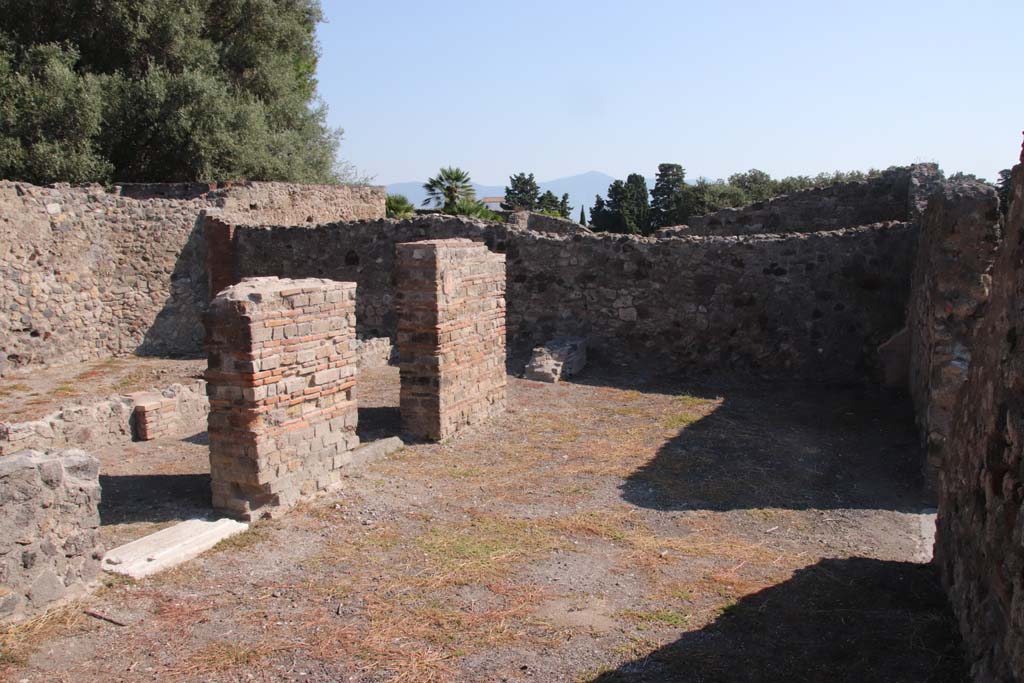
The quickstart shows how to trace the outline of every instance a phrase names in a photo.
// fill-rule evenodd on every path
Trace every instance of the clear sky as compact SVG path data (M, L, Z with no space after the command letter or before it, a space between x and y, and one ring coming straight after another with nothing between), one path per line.
M1024 128L1024 0L989 0L758 2L655 0L607 3L593 0L476 2L394 0L390 2L322 0L328 23L321 26L320 94L329 106L329 123L346 129L341 155L383 183L424 180L444 165L461 165L480 183L501 185L516 171L534 172L541 181L597 169L620 178L633 171L652 177L659 162L680 162L691 176L721 177L754 167L780 175L936 161L948 172L962 170L990 178L1016 162Z

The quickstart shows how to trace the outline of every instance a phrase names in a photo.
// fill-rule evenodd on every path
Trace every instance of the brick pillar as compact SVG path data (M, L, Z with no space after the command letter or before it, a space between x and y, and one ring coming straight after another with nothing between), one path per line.
M416 438L435 440L445 439L464 427L503 412L506 398L505 341L505 256L492 253L483 244L464 239L449 239L396 244L396 289L401 386L400 400L403 431Z
M200 215L200 220L206 244L206 262L208 277L209 296L211 300L222 290L238 282L233 246L234 226L222 219L217 211L205 210Z
M351 460L351 450L357 446L356 369L354 346L356 283L316 279L248 278L222 291L214 300L205 318L207 332L210 457L214 507L246 519L268 516L293 505L298 499L339 481L339 469Z

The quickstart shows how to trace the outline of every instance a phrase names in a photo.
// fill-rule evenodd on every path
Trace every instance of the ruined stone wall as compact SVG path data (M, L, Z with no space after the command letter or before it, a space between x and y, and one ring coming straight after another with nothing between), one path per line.
M910 223L889 223L837 231L802 234L662 239L600 234L552 235L520 230L513 226L442 216L427 216L408 220L332 224L304 230L284 227L236 227L233 239L238 276L322 277L358 283L357 320L360 337L395 336L396 324L392 268L396 243L459 237L485 242L493 251L507 254L507 317L509 350L520 354L557 336L586 336L595 358L641 358L644 362L682 368L738 367L825 379L862 379L874 364L875 348L903 325L916 232Z
M300 498L329 487L340 479L339 469L351 461L351 452L358 444L355 394L356 368L354 344L356 284L315 279L250 278L219 293L205 316L209 362L206 376L210 407L208 429L210 442L211 484L214 507L246 519L272 515L295 504Z
M971 361L974 331L990 292L992 268L1000 238L1000 216L995 188L982 183L948 184L931 197L922 218L908 310L909 354L909 385L918 424L927 455L925 474L930 484L934 485L945 445L950 435L958 391L966 379Z
M102 550L99 538L99 463L93 456L81 451L48 452L26 451L0 458L0 620L29 616L62 599L82 594L99 573Z
M154 396L165 402L165 411L171 414L165 426L165 436L191 436L205 429L208 406L204 382L199 381L185 385L175 383L159 392L141 392L134 394L115 396L89 404L67 406L34 420L14 423L0 422L0 456L27 449L39 450L68 447L92 448L140 439L135 412L141 403Z
M215 207L234 220L264 220L287 224L378 218L384 216L384 188L294 185L279 183L239 183L219 188L201 184L127 185L108 191L101 186L39 186L0 181L0 276L0 366L65 362L138 352L146 354L199 354L203 334L199 317L208 300L205 246L196 225L200 210Z
M687 226L665 229L658 234L665 236L696 235L733 235L825 231L886 221L904 221L913 219L916 198L923 192L929 192L940 178L936 164L919 164L914 166L890 169L878 176L864 181L843 183L800 191L738 209L725 209L707 215L691 217Z
M1013 170L1012 195L1003 242L992 271L991 294L976 327L967 378L959 390L950 439L945 449L939 480L940 499L935 556L959 622L975 681L1018 681L1024 676L1024 458L1024 346L1021 342L1024 307L1024 164Z
M504 411L506 396L505 294L506 286L505 257L488 250L483 244L464 239L446 239L397 244L395 272L398 312L397 346L399 350L401 385L400 403L403 431L419 439L441 440L450 437L466 426L475 424Z

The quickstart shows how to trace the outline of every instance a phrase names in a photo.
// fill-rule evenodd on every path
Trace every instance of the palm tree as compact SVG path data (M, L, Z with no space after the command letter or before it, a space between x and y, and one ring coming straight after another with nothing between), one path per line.
M447 212L452 212L460 200L471 199L475 198L475 193L468 173L457 167L447 167L441 169L436 177L430 179L423 186L428 196L421 205L426 206L432 202L435 207L440 207Z

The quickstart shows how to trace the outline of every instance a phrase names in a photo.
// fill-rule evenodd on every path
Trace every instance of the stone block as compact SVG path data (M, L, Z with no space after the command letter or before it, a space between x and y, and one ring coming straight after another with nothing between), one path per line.
M543 346L534 349L532 356L525 369L524 378L533 380L553 383L565 378L571 377L581 372L586 363L586 340L578 337L564 337L554 339Z

